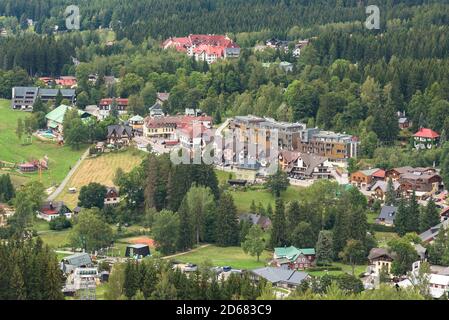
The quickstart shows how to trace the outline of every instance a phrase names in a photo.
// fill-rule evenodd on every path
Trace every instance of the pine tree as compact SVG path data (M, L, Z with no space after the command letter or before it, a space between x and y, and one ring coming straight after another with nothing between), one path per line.
M320 264L327 265L331 263L333 259L334 255L333 251L333 247L332 232L327 230L323 230L319 232L318 240L316 246L316 255L317 263Z
M178 241L178 250L184 251L189 249L193 247L194 239L194 234L192 226L192 220L190 216L188 203L186 198L184 198L178 211L178 214L180 218L180 227Z
M270 241L269 245L271 248L280 247L287 245L286 225L285 214L285 210L283 201L281 198L277 198L276 203L274 217L272 224Z
M394 206L396 203L396 192L394 189L392 178L390 176L389 180L388 178L387 187L385 195L385 205Z
M419 221L420 231L422 232L440 223L440 216L437 209L436 205L433 199L431 198L428 202L426 207L422 207L420 211L420 217Z
M420 212L419 205L416 198L416 194L414 190L409 200L408 211L407 228L407 232L418 232L419 230L419 214Z
M217 245L222 246L229 246L238 245L239 239L239 232L237 216L237 209L234 203L232 196L227 193L223 193L218 202L217 208L216 237Z
M141 281L140 280L139 266L137 262L128 262L125 269L125 278L123 286L124 286L124 293L127 298L130 299L135 295L140 286Z
M395 219L394 223L395 225L396 232L401 236L405 235L407 233L408 229L408 207L406 202L404 198L402 197L401 197Z
M301 213L300 209L299 202L295 200L290 203L287 208L286 214L287 228L288 235L291 236L295 227L297 226L300 221L301 217Z
M366 237L368 229L368 224L366 215L365 211L361 208L355 208L353 212L351 213L350 218L350 236L349 236L351 239L358 240L365 244Z

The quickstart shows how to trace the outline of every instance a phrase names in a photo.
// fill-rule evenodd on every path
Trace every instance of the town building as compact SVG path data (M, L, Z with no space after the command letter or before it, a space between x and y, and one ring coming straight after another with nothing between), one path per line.
M43 219L50 222L51 221L59 216L65 216L69 220L72 216L72 210L71 210L67 207L63 201L47 201L43 203L38 211L37 216L38 218Z
M209 64L216 62L218 59L239 57L240 53L240 48L233 40L226 36L220 35L203 35L199 34L195 35L192 34L187 37L176 38L172 37L164 41L162 45L163 49L173 48L178 51L186 53L189 57L193 57L198 61L205 61Z
M85 268L92 267L93 265L90 255L87 253L75 253L75 254L64 257L61 262L61 269L65 274L69 274L73 272L75 269L80 268Z
M383 270L389 274L391 273L391 267L392 263L396 256L394 253L389 252L389 250L384 248L372 248L368 256L369 264L369 268L368 266L369 273L373 273L379 275Z
M292 269L306 269L311 267L315 264L315 260L316 256L314 248L309 248L299 249L293 246L288 247L283 247L275 248L275 250L271 264L274 266L283 268Z
M127 112L128 103L128 99L124 98L105 98L100 100L99 107L98 105L101 118L104 119L110 115L114 107L115 107L115 109L119 115L126 114Z
M427 128L420 128L418 132L417 132L413 135L414 139L414 147L419 150L422 149L431 149L439 145L439 141L440 135L436 132L431 129Z
M161 102L157 101L154 105L149 108L149 113L150 117L161 117L165 116L165 114L163 110L163 107Z
M381 224L388 226L394 226L394 222L398 208L394 206L383 206L379 215L376 219L376 223Z
M65 105L61 105L51 111L47 114L46 113L45 117L47 121L47 128L51 129L60 133L64 132L63 131L63 123L65 115L68 111L73 109L73 107ZM88 113L84 111L77 109L79 115L80 115L81 119L86 119L92 116Z
M135 115L128 120L128 123L132 128L135 135L139 136L143 135L143 132L144 118L139 115Z
M108 144L113 145L118 147L131 145L130 144L134 135L132 129L132 127L124 125L110 125L109 127L108 125L107 142Z
M28 111L32 111L35 100L39 97L44 104L50 101L54 102L59 91L61 94L63 99L67 99L70 103L74 104L76 100L76 94L74 89L48 89L36 87L12 87L12 96L11 105L13 109L18 109Z
M309 279L310 277L308 273L295 270L291 270L282 268L272 267L264 267L249 271L250 278L253 282L258 283L262 279L263 279L269 282L274 286L278 287L295 289L305 280Z
M438 235L442 227L445 231L448 227L449 225L449 219L444 220L435 226L432 227L420 234L419 236L422 241L426 243L432 243Z
M388 181L378 180L372 185L370 189L373 193L371 194L375 197L374 198L384 201L385 199L386 194L388 190ZM392 181L392 187L394 192L396 196L398 196L400 192L400 183L396 181Z
M282 150L279 155L279 163L282 169L287 172L289 177L293 179L298 179L302 180L307 179L332 179L332 174L330 170L331 165L327 158L318 155L310 154L305 154L298 152L286 150Z
M185 145L193 145L203 140L202 137L206 130L212 128L212 117L208 116L201 116L197 117L191 116L175 116L153 117L145 117L143 131L143 135L148 138L154 139L171 140L179 140L181 135ZM200 136L196 133L199 132Z
M104 205L107 206L114 206L118 204L119 204L120 200L119 193L116 187L108 187L107 190L104 200Z

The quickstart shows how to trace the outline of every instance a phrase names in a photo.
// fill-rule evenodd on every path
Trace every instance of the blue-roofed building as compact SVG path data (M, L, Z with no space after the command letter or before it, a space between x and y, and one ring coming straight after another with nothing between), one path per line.
M376 219L377 224L382 224L388 226L394 226L394 222L398 208L394 206L383 206L379 215Z

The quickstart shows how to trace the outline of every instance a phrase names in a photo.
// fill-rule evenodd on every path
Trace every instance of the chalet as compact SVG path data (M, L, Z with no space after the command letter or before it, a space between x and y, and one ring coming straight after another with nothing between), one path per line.
M248 213L246 214L240 214L238 217L239 222L246 221L250 222L253 225L258 225L264 230L268 230L272 225L271 219L268 217L257 214L254 214Z
M38 211L37 216L38 218L43 219L47 221L50 221L57 217L62 215L66 216L69 220L72 216L72 211L61 201L47 201L42 205Z
M394 226L394 222L398 208L394 206L383 206L379 215L376 219L376 223L381 224L388 226Z
M73 107L65 105L61 105L51 111L47 114L46 113L45 117L47 121L47 126L48 128L58 132L61 133L63 132L63 124L64 118L66 114L68 111L73 109ZM84 111L77 109L79 115L80 115L81 119L86 119L91 117L91 114L88 113Z
M120 201L119 193L117 189L114 187L108 187L107 190L104 200L104 204L107 206L108 205L114 206L118 204Z
M165 116L161 102L157 101L153 106L149 108L149 113L150 117L161 117Z
M309 276L307 273L299 271L286 269L275 267L264 267L249 271L250 278L253 282L258 283L262 278L269 282L274 286L286 288L295 288L299 286L303 281L309 278Z
M373 186L371 187L371 191L373 191L373 196L378 199L383 201L388 190L388 182L379 180L375 182ZM392 181L393 190L398 196L400 189L400 183L396 181Z
M130 126L118 125L110 125L109 127L108 125L107 142L108 144L118 146L126 146L130 144L133 137L133 134L132 129Z
M310 41L308 40L301 40L296 43L298 44L295 44L295 47L292 53L293 57L295 58L299 58L301 54L302 49L308 45L309 45Z
M409 194L415 191L417 197L420 198L425 195L435 192L441 189L442 183L442 179L440 175L436 173L416 172L408 172L401 175L398 181L400 184L400 190L404 193Z
M361 187L365 188L371 185L375 179L381 179L378 177L384 176L385 172L382 170L377 168L373 168L373 169L362 170L355 172L350 175L350 182L354 185L358 187Z
M419 150L422 149L431 149L437 146L438 146L439 142L440 135L436 132L431 129L427 128L420 128L419 131L414 134L414 147Z
M291 269L306 269L314 265L316 256L314 248L297 249L296 247L292 246L286 247L275 248L275 251L273 257L272 265L279 267Z
M135 135L141 136L143 133L144 118L139 115L135 115L128 120L129 125L131 126Z
M395 254L384 248L372 248L368 256L369 264L369 272L379 275L382 270L386 270L389 273L391 273L391 265L396 256Z
M442 222L437 225L430 228L419 235L419 236L423 242L430 243L434 241L441 229L442 228L447 229L449 225L449 220L443 220L443 222Z
M403 174L410 173L420 174L424 173L425 174L429 174L436 173L436 169L431 167L417 167L405 166L403 167L395 168L387 170L385 173L385 180L387 180L390 178L394 181L399 179Z
M124 98L104 98L106 99L101 99L98 108L99 106L100 115L102 119L104 119L110 115L112 110L115 108L117 111L119 115L126 114L127 112L128 103L128 99Z
M48 89L36 87L12 87L12 96L11 105L13 109L19 109L29 111L31 111L36 100L39 97L44 104L50 101L54 102L59 91L64 99L67 99L71 104L75 103L76 99L76 94L75 89Z
M289 176L294 179L330 179L332 176L330 169L330 164L327 158L325 157L313 154L301 153L298 158L294 161L292 165L286 169Z

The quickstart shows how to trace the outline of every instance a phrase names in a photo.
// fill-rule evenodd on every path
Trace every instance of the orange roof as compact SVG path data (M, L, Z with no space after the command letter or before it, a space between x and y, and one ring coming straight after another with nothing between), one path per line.
M434 139L439 137L439 134L431 129L427 128L421 128L418 132L414 134L415 137L428 138Z
M385 170L381 169L378 170L371 175L374 177L381 178L385 178L385 172L386 174Z

